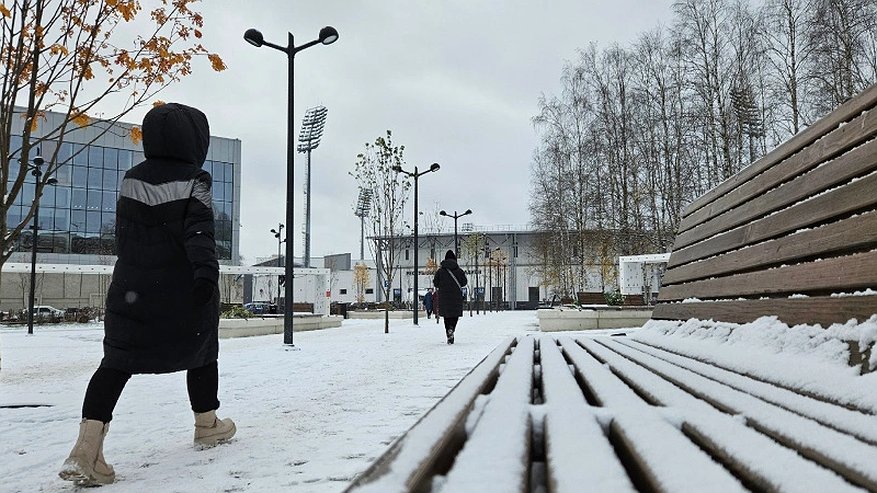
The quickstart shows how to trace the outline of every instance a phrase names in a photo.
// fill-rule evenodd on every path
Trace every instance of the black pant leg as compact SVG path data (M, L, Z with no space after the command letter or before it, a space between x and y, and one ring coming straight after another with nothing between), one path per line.
M444 322L446 330L451 330L451 331L455 330L459 317L444 317Z
M218 369L217 362L215 361L200 368L192 369L187 371L187 388L192 410L196 413L202 413L218 409L220 404L218 400Z
M86 419L97 420L108 424L112 419L112 413L127 382L132 377L130 373L115 369L101 367L96 370L90 381L85 394L82 410L82 417Z

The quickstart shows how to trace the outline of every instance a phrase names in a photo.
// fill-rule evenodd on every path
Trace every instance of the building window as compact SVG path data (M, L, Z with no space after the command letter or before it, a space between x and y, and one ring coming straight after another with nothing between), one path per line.
M373 288L366 288L365 293L366 294L373 294L374 292Z
M342 295L346 295L347 293L347 289L340 289L340 294Z
M407 248L405 251L405 260L408 261L409 259L409 251Z

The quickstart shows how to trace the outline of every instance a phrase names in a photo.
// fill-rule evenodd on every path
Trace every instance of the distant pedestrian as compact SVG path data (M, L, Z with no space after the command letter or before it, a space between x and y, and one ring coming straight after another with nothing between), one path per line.
M430 318L433 310L433 289L429 288L427 292L425 293L423 301L425 310L427 315L428 320Z
M463 298L462 287L466 286L468 282L464 272L458 265L456 255L452 250L448 250L439 270L434 275L433 284L441 292L439 308L445 320L446 335L448 344L454 344L454 334L459 317L463 315Z
M85 393L78 439L59 474L61 478L83 485L92 486L115 482L115 472L103 457L103 443L118 399L132 374L165 373L187 370L187 389L195 420L194 441L196 447L209 447L231 438L237 430L231 419L217 419L215 411L218 407L218 266L214 236L214 216L212 207L211 176L201 168L207 155L210 135L207 117L199 110L179 104L171 103L153 108L145 116L142 127L145 160L125 173L120 189L116 215L116 245L118 257L107 296L103 346L104 356Z

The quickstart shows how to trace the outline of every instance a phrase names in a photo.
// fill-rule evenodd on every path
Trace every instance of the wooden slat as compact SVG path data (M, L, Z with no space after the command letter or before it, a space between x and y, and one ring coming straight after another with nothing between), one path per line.
M587 404L582 392L575 380L554 339L550 337L543 337L540 341L540 348L544 404L546 408L545 423L545 440L548 479L551 492L580 492L583 484L593 491L631 492L635 490L591 408Z
M392 445L387 452L351 484L346 492L359 491L363 487L377 491L422 491L425 485L430 485L437 465L454 458L447 455L454 451L465 438L464 424L475 398L484 392L497 376L499 366L517 342L514 338L510 338L499 345L474 368L440 401L403 436ZM443 434L435 434L436 429L444 430Z
M802 324L820 324L824 326L835 323L847 323L851 318L862 322L877 313L877 296L847 296L845 297L812 297L806 298L708 302L678 303L661 303L656 306L652 315L652 319L679 320L697 319L721 321L735 323L749 323L762 316L778 316L780 320L789 325Z
M877 461L877 448L848 435L826 427L814 421L740 391L731 388L678 366L604 338L600 342L616 352L670 381L686 391L706 400L721 409L727 409L743 416L752 427L824 466L831 469L850 481L873 491L877 489L877 468L872 467Z
M820 167L768 191L774 184L760 184L761 181L773 182L769 177L762 180L761 176L728 194L729 200L737 193L746 194L747 198L756 197L744 204L716 216L692 229L684 231L682 226L674 244L674 249L679 249L768 214L822 192L856 177L864 175L877 169L877 138L847 153ZM873 122L873 132L877 132L877 111L866 114ZM773 174L773 168L763 175ZM744 190L756 186L758 190ZM859 135L852 132L846 132L850 135ZM717 204L726 199L722 198Z
M800 152L776 164L751 180L741 184L706 206L684 218L680 223L679 232L687 232L694 227L776 187L781 184L799 176L821 164L841 156L877 135L877 113L867 112L829 134ZM834 166L833 162L827 166Z
M777 385L755 379L716 365L699 361L690 357L674 353L625 338L618 338L613 341L630 348L682 367L700 375L778 406L818 422L828 427L853 436L872 445L877 445L877 417L833 403L813 398Z
M504 493L523 492L529 489L529 461L531 429L530 409L532 392L534 351L535 343L533 337L525 337L520 341L506 364L478 422L447 475L443 489L447 491L471 491Z
M660 408L648 404L624 382L569 337L558 338L564 352L575 367L576 371L606 408L613 413L612 432L624 449L630 452L630 458L644 475L651 488L656 491L735 491L743 489L737 480L708 456L659 414ZM664 453L665 450L672 450L685 457L685 461L677 461L677 455ZM657 440L659 447L654 446Z
M663 300L682 300L695 297L700 299L719 298L732 298L751 296L766 295L818 293L831 290L844 291L877 287L877 251L868 252L765 270L662 287L660 291Z
M674 251L668 262L669 268L712 256L759 242L779 237L803 228L812 227L840 216L862 211L877 204L877 196L874 192L877 187L877 173L873 173L863 178L809 200L800 203L764 218L693 245Z
M750 428L742 421L720 411L711 405L611 349L617 344L626 344L624 339L590 338L579 338L578 342L606 362L613 370L626 379L627 383L642 392L645 388L675 416L678 412L684 421L683 429L697 437L699 443L745 478L748 484L760 491L776 490L782 485L790 491L812 490L817 483L821 491L854 490L834 473L830 472ZM784 467L776 467L780 462Z
M877 84L874 84L833 111L794 136L752 164L692 202L683 213L683 218L693 213L769 168L813 143L842 123L852 119L877 105Z
M799 259L828 256L877 247L877 211L872 211L867 213L774 240L765 242L718 256L669 269L662 278L662 285L666 286L683 282L729 274L766 266L774 266L785 263L793 263Z

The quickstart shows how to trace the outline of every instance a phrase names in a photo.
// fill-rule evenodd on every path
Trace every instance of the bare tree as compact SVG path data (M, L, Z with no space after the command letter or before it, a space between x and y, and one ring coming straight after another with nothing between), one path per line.
M872 0L813 0L811 15L808 21L808 41L813 47L813 63L809 65L809 77L813 80L814 104L819 114L826 113L864 89L874 81L877 62L872 58L875 52L874 44L877 33L877 7Z
M392 290L394 275L394 267L397 262L396 256L399 249L393 247L393 243L402 235L405 224L402 218L411 184L406 180L404 175L393 170L395 166L405 167L404 146L394 146L391 131L387 129L386 136L377 138L374 143L366 143L364 152L358 155L354 170L351 174L358 182L360 190L367 189L372 190L370 230L375 243L368 244L377 262L377 267L385 281L383 286L378 287L383 290L385 302L389 300ZM385 333L389 333L389 302L385 306Z
M589 283L589 269L599 268L603 287L615 284L614 256L669 250L684 206L813 121L877 79L877 4L871 0L767 0L763 8L745 0L677 0L671 29L657 28L641 36L632 46L587 47L562 69L559 94L539 97L539 112L533 120L538 136L531 167L530 223L539 232L532 255L540 259L535 268L551 292L571 297Z

